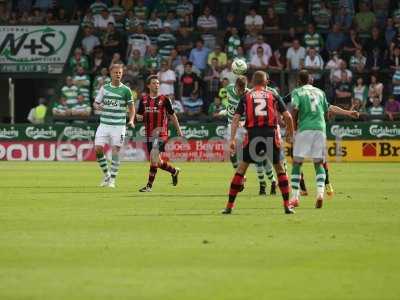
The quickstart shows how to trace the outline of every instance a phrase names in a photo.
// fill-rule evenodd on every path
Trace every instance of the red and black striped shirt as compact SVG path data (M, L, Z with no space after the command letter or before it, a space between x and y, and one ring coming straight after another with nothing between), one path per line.
M173 115L174 113L172 106L171 100L166 96L162 95L155 97L150 97L149 95L145 95L140 98L138 110L137 114L143 116L143 120L145 127L145 132L147 139L158 137L165 141L168 139L168 115Z
M249 129L250 128L263 128L265 127L276 128L278 121L278 113L282 113L287 110L286 106L282 100L276 94L269 90L264 87L255 87L244 95L241 99L239 103L235 113L245 117L245 127Z

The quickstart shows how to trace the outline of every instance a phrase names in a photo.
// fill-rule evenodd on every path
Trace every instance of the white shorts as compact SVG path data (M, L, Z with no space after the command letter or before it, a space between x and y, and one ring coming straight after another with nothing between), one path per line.
M121 147L124 143L125 136L126 132L126 127L125 125L121 126L122 125L115 126L117 125L112 125L100 124L97 129L95 137L95 145L98 146L103 146L106 144L108 144L112 146L116 146Z
M242 144L244 140L247 133L247 130L243 127L238 127L237 130L235 138L237 144ZM229 141L230 140L231 128L231 124L229 124L226 129L225 139Z
M306 130L297 133L294 139L293 158L304 158L321 159L325 159L326 151L326 135L322 131L316 130Z

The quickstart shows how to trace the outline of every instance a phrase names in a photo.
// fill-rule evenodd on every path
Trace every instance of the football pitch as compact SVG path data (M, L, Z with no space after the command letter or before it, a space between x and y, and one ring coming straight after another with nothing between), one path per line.
M314 171L309 163L304 168L310 196L302 198L302 202L295 215L283 215L280 196L258 197L258 185L254 169L249 169L246 188L238 197L237 207L233 215L219 215L220 210L224 207L229 184L233 171L229 163L177 163L182 170L179 185L174 188L170 183L170 176L159 170L152 193L142 194L136 191L147 181L148 163L122 162L116 189L99 188L101 173L96 163L36 162L0 162L0 299L68 300L75 299L160 299L164 300L279 299L400 299L400 180L400 164L378 163L343 163L331 164L330 175L336 194L331 200L327 200L321 210L314 209Z

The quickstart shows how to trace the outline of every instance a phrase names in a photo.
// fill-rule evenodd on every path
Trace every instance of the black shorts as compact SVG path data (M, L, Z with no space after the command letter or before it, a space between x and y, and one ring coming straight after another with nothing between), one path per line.
M154 148L159 151L159 153L165 152L165 141L159 140L157 142L155 141L153 142L147 141L147 150L150 155L151 150Z
M262 162L268 159L274 163L272 164L277 164L281 160L280 149L280 145L278 145L277 139L278 139L276 130L273 128L253 128L248 130L248 134L247 139L245 144L244 144L242 160L248 163L257 163Z

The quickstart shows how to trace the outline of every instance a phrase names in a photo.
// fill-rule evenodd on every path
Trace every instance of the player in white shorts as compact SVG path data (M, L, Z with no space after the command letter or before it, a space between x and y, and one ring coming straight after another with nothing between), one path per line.
M93 105L96 110L100 111L100 124L97 129L95 137L95 145L96 157L100 167L104 174L104 178L100 185L115 188L115 179L118 173L120 162L119 154L125 138L126 128L126 112L128 106L129 112L129 126L134 127L135 110L134 106L132 93L129 87L121 83L123 68L123 64L114 64L110 66L111 82L103 86L96 97ZM106 144L110 145L112 150L112 158L110 168L104 153L104 147Z

